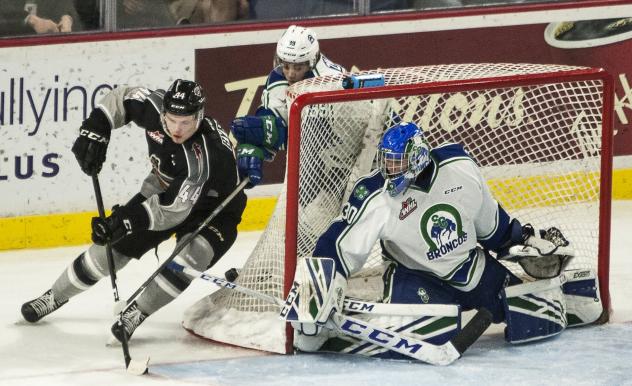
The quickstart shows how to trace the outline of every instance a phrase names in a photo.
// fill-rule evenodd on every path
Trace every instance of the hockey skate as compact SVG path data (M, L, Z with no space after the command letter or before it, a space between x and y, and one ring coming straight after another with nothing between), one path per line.
M21 312L25 320L31 323L34 323L56 310L66 303L68 302L68 300L60 301L55 300L54 296L51 289L50 289L39 297L23 304L21 308Z
M147 318L148 314L143 313L138 307L136 302L134 302L123 312L122 319L123 324L128 340L131 337L137 327ZM122 329L118 326L118 320L116 320L112 326L111 331L113 335L119 342L123 341Z

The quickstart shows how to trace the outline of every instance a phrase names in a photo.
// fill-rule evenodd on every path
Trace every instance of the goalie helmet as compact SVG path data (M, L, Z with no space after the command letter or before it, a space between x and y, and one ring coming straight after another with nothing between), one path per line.
M315 33L310 29L294 25L291 25L284 33L279 40L277 44L274 66L277 67L281 62L296 63L301 63L308 62L310 69L314 68L320 56L319 44Z
M380 142L378 153L378 163L381 174L388 181L387 190L392 198L405 191L412 181L423 171L430 162L429 153L429 147L424 137L423 132L415 123L401 122L386 130Z
M184 116L195 115L198 128L204 116L204 112L205 96L202 87L196 82L187 80L177 79L171 85L165 93L163 100L163 113L168 113L180 116ZM170 132L166 130L168 134Z

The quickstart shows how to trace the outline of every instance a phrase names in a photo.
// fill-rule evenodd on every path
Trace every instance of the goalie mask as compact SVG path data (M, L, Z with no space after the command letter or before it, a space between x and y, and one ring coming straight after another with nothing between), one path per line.
M388 181L387 190L392 198L405 191L410 184L430 162L429 153L429 147L424 137L423 132L418 126L413 123L402 122L386 130L380 142L378 153L378 163L381 174Z
M303 63L308 62L310 69L314 68L320 56L319 44L315 33L310 29L294 25L290 25L278 41L276 51L274 62L274 67L279 66L282 62L293 63Z
M180 116L186 116L195 115L198 128L204 116L204 112L205 96L202 88L197 82L186 80L178 79L174 81L166 92L163 99L163 126L167 134L171 135L164 120L164 113L168 113Z

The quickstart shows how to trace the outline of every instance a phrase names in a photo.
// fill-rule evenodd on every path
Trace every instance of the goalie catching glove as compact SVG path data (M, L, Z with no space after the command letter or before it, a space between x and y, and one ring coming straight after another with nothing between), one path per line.
M518 230L514 228L520 227L519 223L514 222L514 227L512 241L517 242L501 254L500 259L519 263L527 274L537 279L547 279L559 276L575 254L569 242L558 228L552 227L545 230L536 231L531 224L524 225ZM515 236L519 231L519 236Z
M320 334L321 327L326 326L332 314L339 313L343 311L347 281L345 277L336 271L334 259L328 258L322 258L311 257L298 259L295 280L280 315L290 322L295 329L308 336Z

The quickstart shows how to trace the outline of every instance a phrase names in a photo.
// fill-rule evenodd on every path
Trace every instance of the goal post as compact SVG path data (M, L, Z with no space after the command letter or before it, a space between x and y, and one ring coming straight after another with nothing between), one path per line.
M612 115L614 103L614 89L612 77L602 68L577 68L566 71L511 75L488 78L447 80L428 83L386 85L381 87L310 92L298 95L290 105L289 122L289 132L287 156L287 205L285 259L287 277L283 292L287 294L292 284L293 273L296 267L297 236L299 182L301 113L304 108L310 105L421 95L442 94L496 88L529 86L565 82L597 81L602 83L603 91L603 103L601 107L601 142L599 216L600 231L598 240L599 256L598 266L602 303L610 310L609 281L610 221L611 205L612 143ZM380 69L363 73L381 73Z
M601 322L607 321L610 307L609 284L609 252L611 195L613 80L603 69L554 65L482 63L427 66L371 70L361 74L377 73L385 75L385 86L342 90L342 76L312 78L292 85L288 92L289 116L286 181L271 220L237 279L238 284L281 298L287 294L293 280L297 257L310 255L317 238L339 212L355 180L372 169L376 147L382 132L400 120L416 122L425 132L432 148L446 142L460 142L477 162L494 196L512 216L537 227L558 226L575 246L578 254L570 268L592 268L598 272L600 296L604 307ZM292 329L277 318L278 311L271 306L227 290L221 290L197 302L185 315L184 326L197 334L217 341L276 352L292 352ZM383 266L378 245L360 273L350 279L349 293L373 301L380 299ZM521 269L510 265L512 271Z

